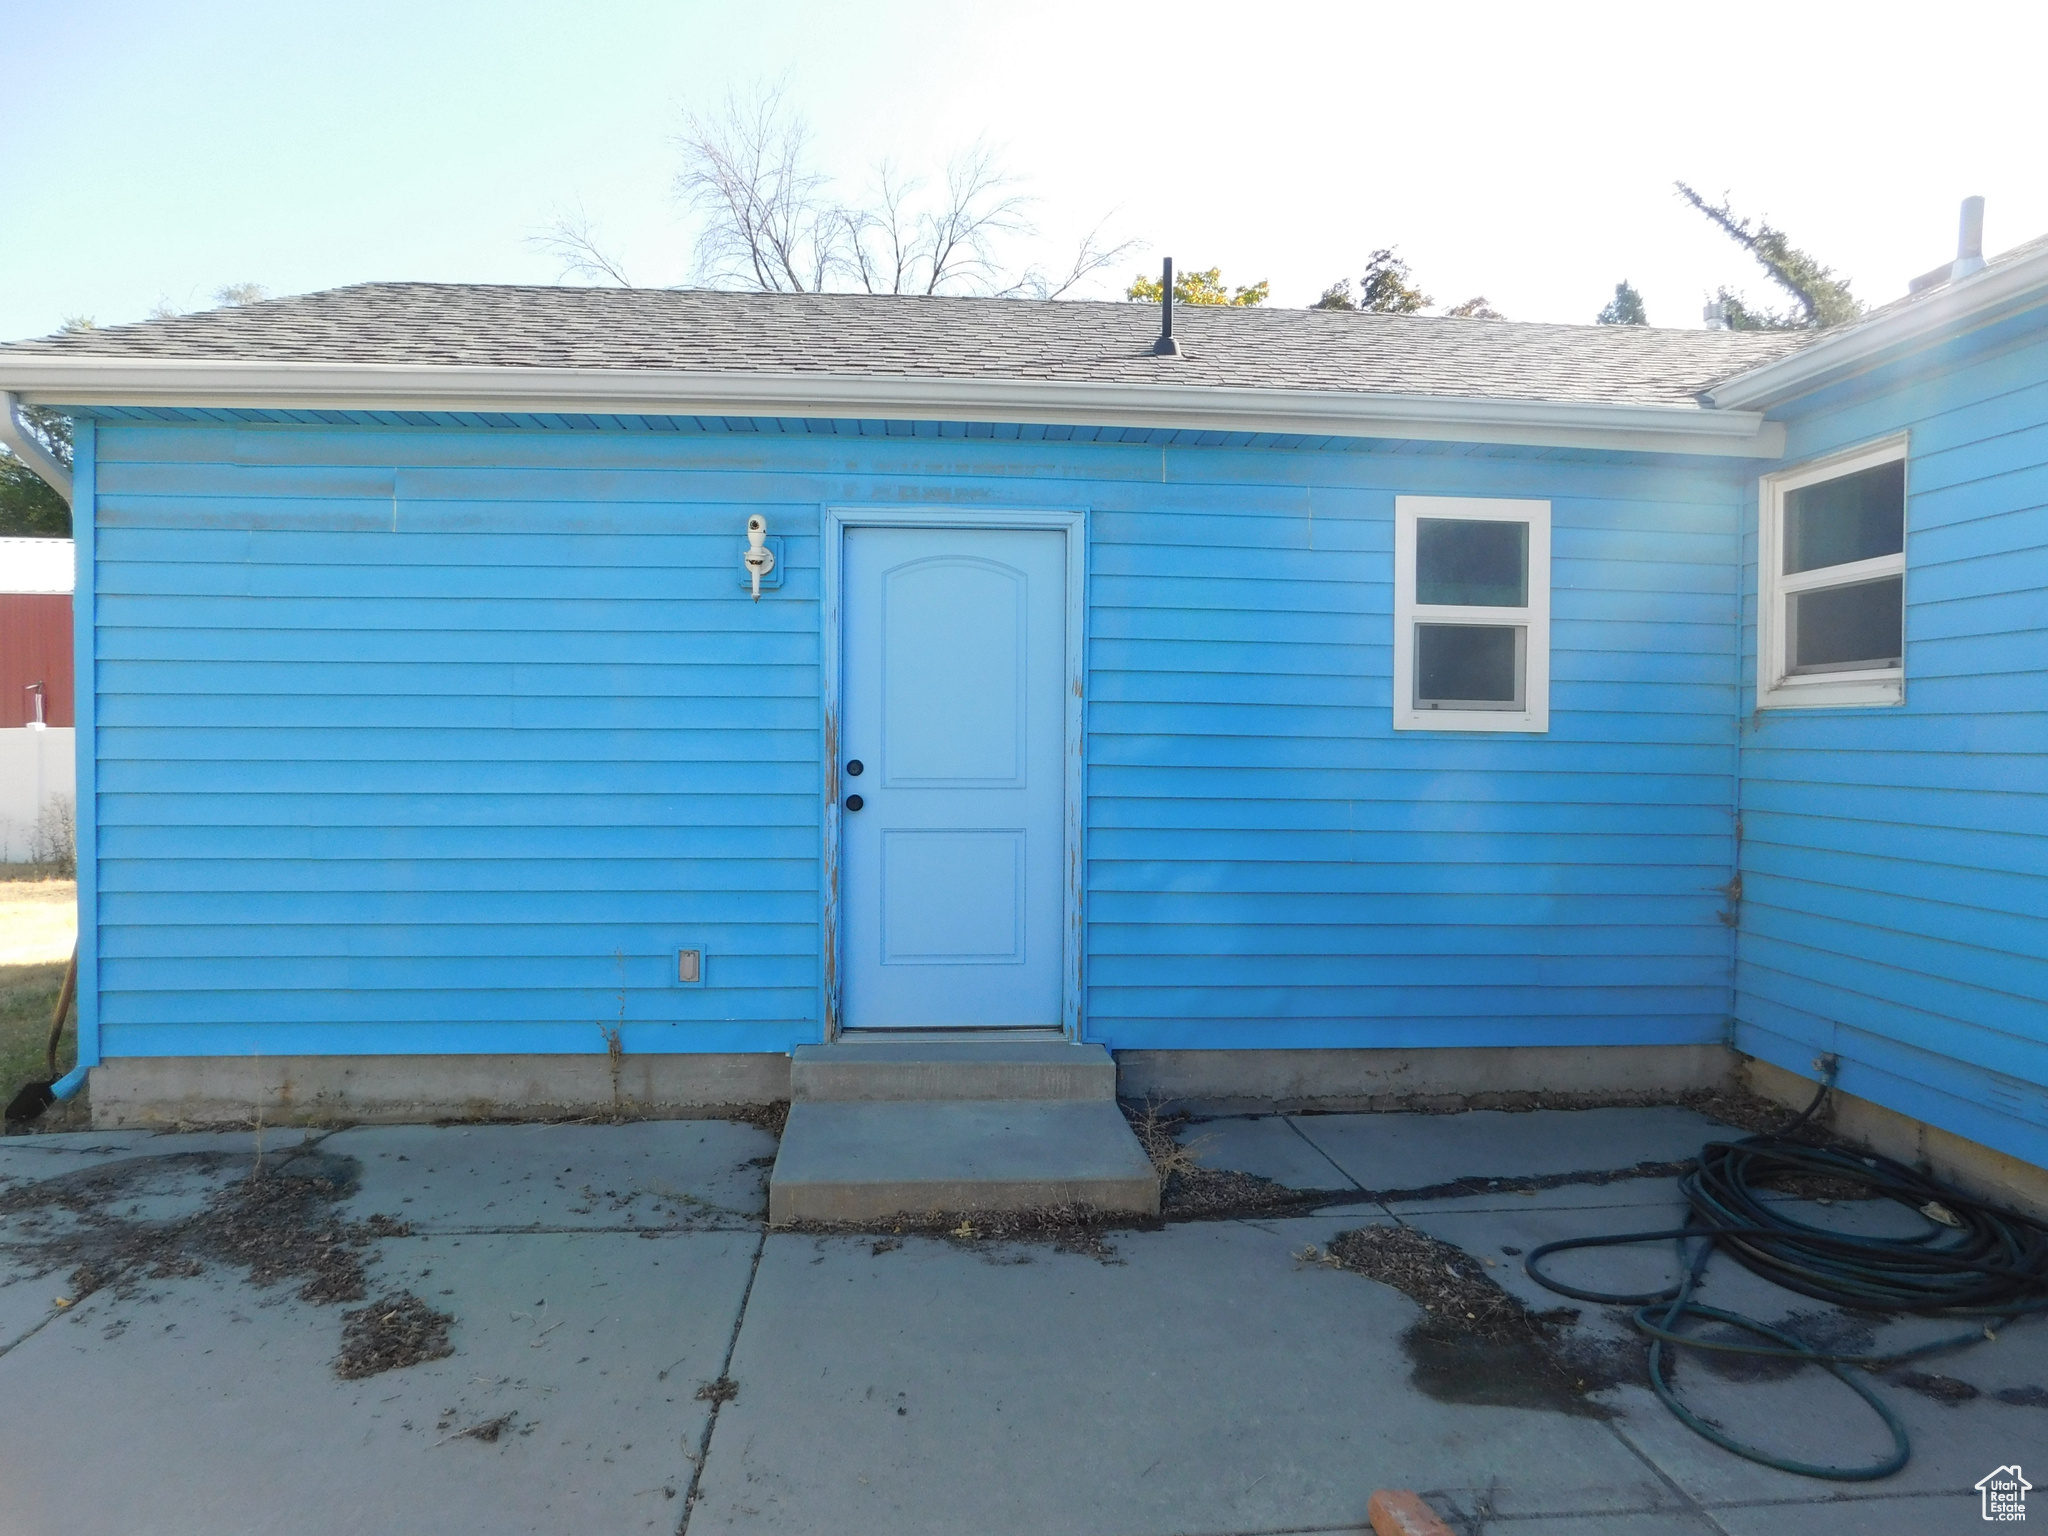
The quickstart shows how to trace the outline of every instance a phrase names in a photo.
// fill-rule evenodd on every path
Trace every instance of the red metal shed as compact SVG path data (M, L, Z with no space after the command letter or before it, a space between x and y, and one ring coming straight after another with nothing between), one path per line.
M19 728L40 721L52 727L71 727L75 724L72 615L73 543L58 539L0 538L0 728Z

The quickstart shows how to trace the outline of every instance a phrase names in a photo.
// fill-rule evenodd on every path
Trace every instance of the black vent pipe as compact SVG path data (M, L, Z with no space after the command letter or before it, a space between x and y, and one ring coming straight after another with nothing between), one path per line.
M1163 262L1161 285L1162 295L1162 326L1161 333L1152 350L1155 355L1166 356L1180 356L1180 349L1173 335L1173 294L1174 282L1172 257L1166 257Z

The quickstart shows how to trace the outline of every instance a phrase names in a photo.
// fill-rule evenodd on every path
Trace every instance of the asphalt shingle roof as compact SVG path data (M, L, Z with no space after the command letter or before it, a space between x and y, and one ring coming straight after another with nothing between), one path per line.
M1813 334L1558 325L1272 308L1176 307L1181 358L1154 357L1158 306L1138 303L404 283L369 283L239 307L15 343L0 352L135 359L520 367L1186 385L1627 405L1691 405L1710 383L1803 347Z

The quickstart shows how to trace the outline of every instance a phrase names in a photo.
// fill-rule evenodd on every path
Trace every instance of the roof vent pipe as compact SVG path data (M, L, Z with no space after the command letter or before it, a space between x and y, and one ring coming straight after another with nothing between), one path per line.
M1173 335L1173 298L1174 284L1173 261L1170 256L1163 260L1161 284L1162 300L1162 332L1152 348L1153 354L1161 356L1180 356L1180 349Z
M0 393L0 443L50 485L69 506L73 503L72 479L61 463L44 448L22 416L19 398L11 392Z
M1985 200L1982 196L1970 196L1961 203L1959 236L1957 260L1952 268L1952 277L1959 278L1981 270L1985 265L1983 254L1983 223Z

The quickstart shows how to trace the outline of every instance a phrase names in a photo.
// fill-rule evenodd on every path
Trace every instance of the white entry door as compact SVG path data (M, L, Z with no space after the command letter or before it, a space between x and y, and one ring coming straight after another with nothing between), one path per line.
M841 717L842 1019L846 1028L1058 1027L1062 1024L1066 595L1066 537L1056 530L851 528L845 534Z

